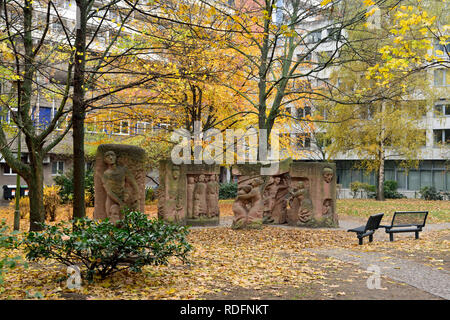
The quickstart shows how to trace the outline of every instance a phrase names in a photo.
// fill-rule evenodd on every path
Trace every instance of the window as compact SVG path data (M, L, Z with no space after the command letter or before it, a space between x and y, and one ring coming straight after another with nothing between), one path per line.
M446 104L440 103L434 106L435 114L435 115L440 116L450 116L450 104Z
M63 34L64 32L64 28L60 21L58 20L57 20L52 23L51 28L52 31L57 34Z
M296 134L296 144L298 148L310 148L311 146L311 138L309 133L305 133L307 134Z
M0 111L0 120L4 121L10 125L11 127L15 127L15 125L14 118L12 113L16 114L18 110L17 108L11 108L13 109L1 110Z
M311 115L311 107L309 106L305 106L302 108L298 108L297 111L297 117L300 118L304 118Z
M3 174L6 175L16 175L16 172L5 163L3 165Z
M56 0L56 6L60 8L69 8L70 4L70 0Z
M321 41L321 31L315 31L311 33L310 33L309 37L309 41L307 42L311 43L315 43Z
M434 136L434 140L435 144L450 144L450 129L436 129L438 130L433 130Z
M136 124L136 134L145 134L150 124L147 122L138 121Z
M121 121L120 124L120 134L129 135L129 125L128 121Z
M434 46L434 54L437 56L444 56L450 54L450 43L446 43L445 45L438 42L440 41L436 40L436 42Z
M159 130L164 129L168 130L169 126L169 124L163 123L157 123L157 124L153 126L154 131L155 130Z
M318 63L321 64L327 63L330 59L333 54L333 51L323 51L318 53Z
M327 32L329 40L334 41L338 41L340 38L340 29L338 28L329 28L328 30L327 28Z
M39 107L39 126L42 128L47 128L52 118L52 108L50 107Z
M52 163L52 175L55 175L64 173L64 162L62 161L55 161L53 162Z
M450 72L448 72L448 70L441 68L443 69L438 69L434 70L434 85L437 86L450 86Z
M122 120L118 122L116 122L114 123L113 128L113 134L124 135L128 135L130 134L129 127L129 122L126 120Z

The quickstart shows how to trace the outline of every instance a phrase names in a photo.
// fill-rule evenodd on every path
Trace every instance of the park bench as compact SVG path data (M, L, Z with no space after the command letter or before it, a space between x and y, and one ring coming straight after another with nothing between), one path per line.
M419 239L419 233L425 225L428 214L428 211L395 211L390 225L384 226L385 225L379 226L385 228L386 233L389 233L390 241L394 241L394 233L413 232L415 233L415 239Z
M353 229L349 229L348 232L355 232L357 235L358 240L359 238L359 245L363 245L363 238L367 236L369 236L369 242L373 242L373 236L374 232L378 229L381 221L384 214L382 213L378 213L380 214L371 215L366 223L367 224Z

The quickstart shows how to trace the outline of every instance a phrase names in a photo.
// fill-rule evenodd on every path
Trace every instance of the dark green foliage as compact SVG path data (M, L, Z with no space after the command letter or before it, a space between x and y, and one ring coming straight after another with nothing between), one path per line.
M353 181L355 182L350 183L350 188L354 199L355 198L356 198L358 191L365 191L367 195L368 198L375 198L376 194L376 188L374 185L370 185L370 184L357 181Z
M148 219L145 214L135 211L128 211L123 219L114 224L106 219L102 221L95 221L87 218L77 219L74 226L65 222L60 223L54 226L45 225L42 232L29 232L24 241L27 259L33 261L41 258L46 259L53 259L68 266L73 265L78 265L87 270L87 279L92 280L95 273L104 278L113 273L127 268L138 273L144 265L153 265L168 264L168 258L174 256L185 262L187 253L192 249L186 238L188 231L187 227L177 225L154 219Z
M237 183L233 182L229 182L231 183L224 183L220 184L219 191L219 199L232 199L236 198L237 194Z
M388 180L384 182L384 197L387 199L399 199L404 198L406 197L398 192L397 191L398 184L397 181Z
M443 200L443 196L436 190L434 186L426 186L422 188L421 188L420 192L421 196L422 199L427 200Z
M4 219L0 224L0 251L16 248L18 246L18 242L13 234L9 234L8 228ZM15 267L18 263L20 261L20 257L16 256L12 257L7 256L0 259L0 286L3 282L3 276L6 271Z
M155 200L156 194L156 192L154 188L146 187L145 196L145 201L147 204Z
M59 175L54 178L55 183L61 187L60 194L61 199L65 203L70 203L73 198L73 170L68 170L65 174ZM86 169L85 182L85 186L86 194L90 195L89 200L90 203L86 203L87 206L94 206L94 172L92 168Z

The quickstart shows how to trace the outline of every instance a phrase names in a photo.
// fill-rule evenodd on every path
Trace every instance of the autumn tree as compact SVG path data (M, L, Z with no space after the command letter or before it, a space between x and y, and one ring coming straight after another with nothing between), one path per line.
M245 63L242 74L242 82L253 83L254 90L244 91L239 87L229 85L236 93L242 96L249 105L251 113L255 115L257 128L266 129L269 137L275 123L286 115L286 107L290 107L297 101L314 98L317 94L314 87L326 80L321 72L330 66L343 44L347 41L343 34L345 29L363 19L366 11L361 10L356 12L349 9L345 1L336 1L335 6L325 5L310 1L273 1L239 1L231 11L219 10L224 15L228 17L232 37L225 38L226 43L231 49L235 50ZM321 52L319 59L311 59L312 55Z
M71 61L74 55L70 50L64 51L63 46L53 44L60 42L50 26L54 23L63 23L52 1L25 1L2 1L1 19L2 37L1 57L2 63L1 71L3 84L6 89L1 96L2 122L0 129L0 150L1 154L11 168L27 181L29 189L30 207L30 230L41 230L39 223L44 221L43 191L43 168L42 163L45 155L51 151L64 137L70 128L70 120L67 127L61 131L55 130L66 117L68 112L66 105L69 99L70 80L73 64L69 63L62 67L62 61ZM39 102L39 98L48 101L56 101L56 106L53 118L45 123L39 122L35 105ZM19 131L22 134L28 154L28 164L16 158L14 154ZM65 84L55 84L56 75L60 70L65 70ZM50 45L51 39L55 41Z
M425 145L425 132L418 122L426 113L426 104L431 95L428 89L430 84L426 73L415 70L401 70L393 71L381 81L381 77L371 77L372 67L381 64L384 58L383 50L387 45L395 46L398 39L388 37L396 15L396 7L390 16L382 14L384 18L379 21L377 28L368 30L367 24L363 24L347 32L351 44L340 51L340 59L344 62L331 74L332 84L328 89L337 100L324 103L327 115L333 121L324 127L328 139L332 142L327 148L332 158L344 154L352 154L362 159L361 166L369 171L375 171L378 177L377 200L384 200L384 164L387 159L401 160L403 166L417 165L417 160L421 147ZM415 52L418 56L426 53L426 48L417 47ZM377 9L384 13L386 7L382 7Z

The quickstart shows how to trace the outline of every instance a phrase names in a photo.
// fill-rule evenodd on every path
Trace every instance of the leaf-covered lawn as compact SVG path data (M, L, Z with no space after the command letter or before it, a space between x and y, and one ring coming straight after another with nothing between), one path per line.
M428 211L429 215L427 219L427 223L431 223L450 222L450 201L429 201L417 199L389 199L385 201L377 201L373 199L337 199L337 211L341 219L346 216L363 217L367 217L373 214L382 212L385 214L383 218L382 224L388 224L392 216L395 211Z
M62 299L74 294L87 299L194 299L206 294L239 287L257 290L282 286L298 287L302 284L323 278L323 273L316 263L313 268L309 263L318 259L312 254L303 249L332 245L336 245L355 240L343 231L289 229L273 227L267 227L262 230L238 231L223 227L190 230L189 240L194 249L190 256L191 264L183 264L175 260L170 266L145 267L142 273L120 272L103 281L99 280L92 284L83 282L81 290L69 290L66 285L66 267L49 261L30 264L29 268L19 267L6 274L4 286L0 295L0 299L18 299L31 298L36 294L48 299ZM20 250L1 253L11 255L16 254L23 255Z
M80 290L68 289L66 283L67 274L65 266L49 261L30 263L28 268L18 267L8 272L5 277L5 282L0 289L0 299L21 299L41 297L48 299L196 299L217 293L231 292L236 288L244 288L266 294L270 291L273 296L278 296L281 288L302 288L309 283L321 282L326 275L324 266L333 267L329 260L319 261L317 256L306 249L313 248L336 247L367 251L373 250L432 265L437 268L442 268L449 254L449 230L420 235L420 241L411 238L401 239L392 243L376 241L358 246L354 235L340 230L318 230L289 228L268 226L261 230L234 230L226 227L204 228L193 228L188 238L194 249L189 256L191 264L183 264L174 259L169 266L145 267L142 273L120 272L103 281L99 280L91 284L84 281ZM376 212L385 212L388 216L397 210L430 210L431 223L449 221L450 205L448 201L392 200L381 202L370 200L341 200L337 204L340 217L350 216L365 217ZM221 201L221 217L232 216L232 200ZM0 212L0 219L6 218L10 227L12 223L13 210L3 208ZM25 255L21 249L0 252L0 258L5 255ZM59 208L57 220L67 220L67 208ZM156 216L156 204L151 204L146 209L150 216ZM22 230L28 230L28 220L21 219ZM93 209L89 208L88 215L92 216Z

